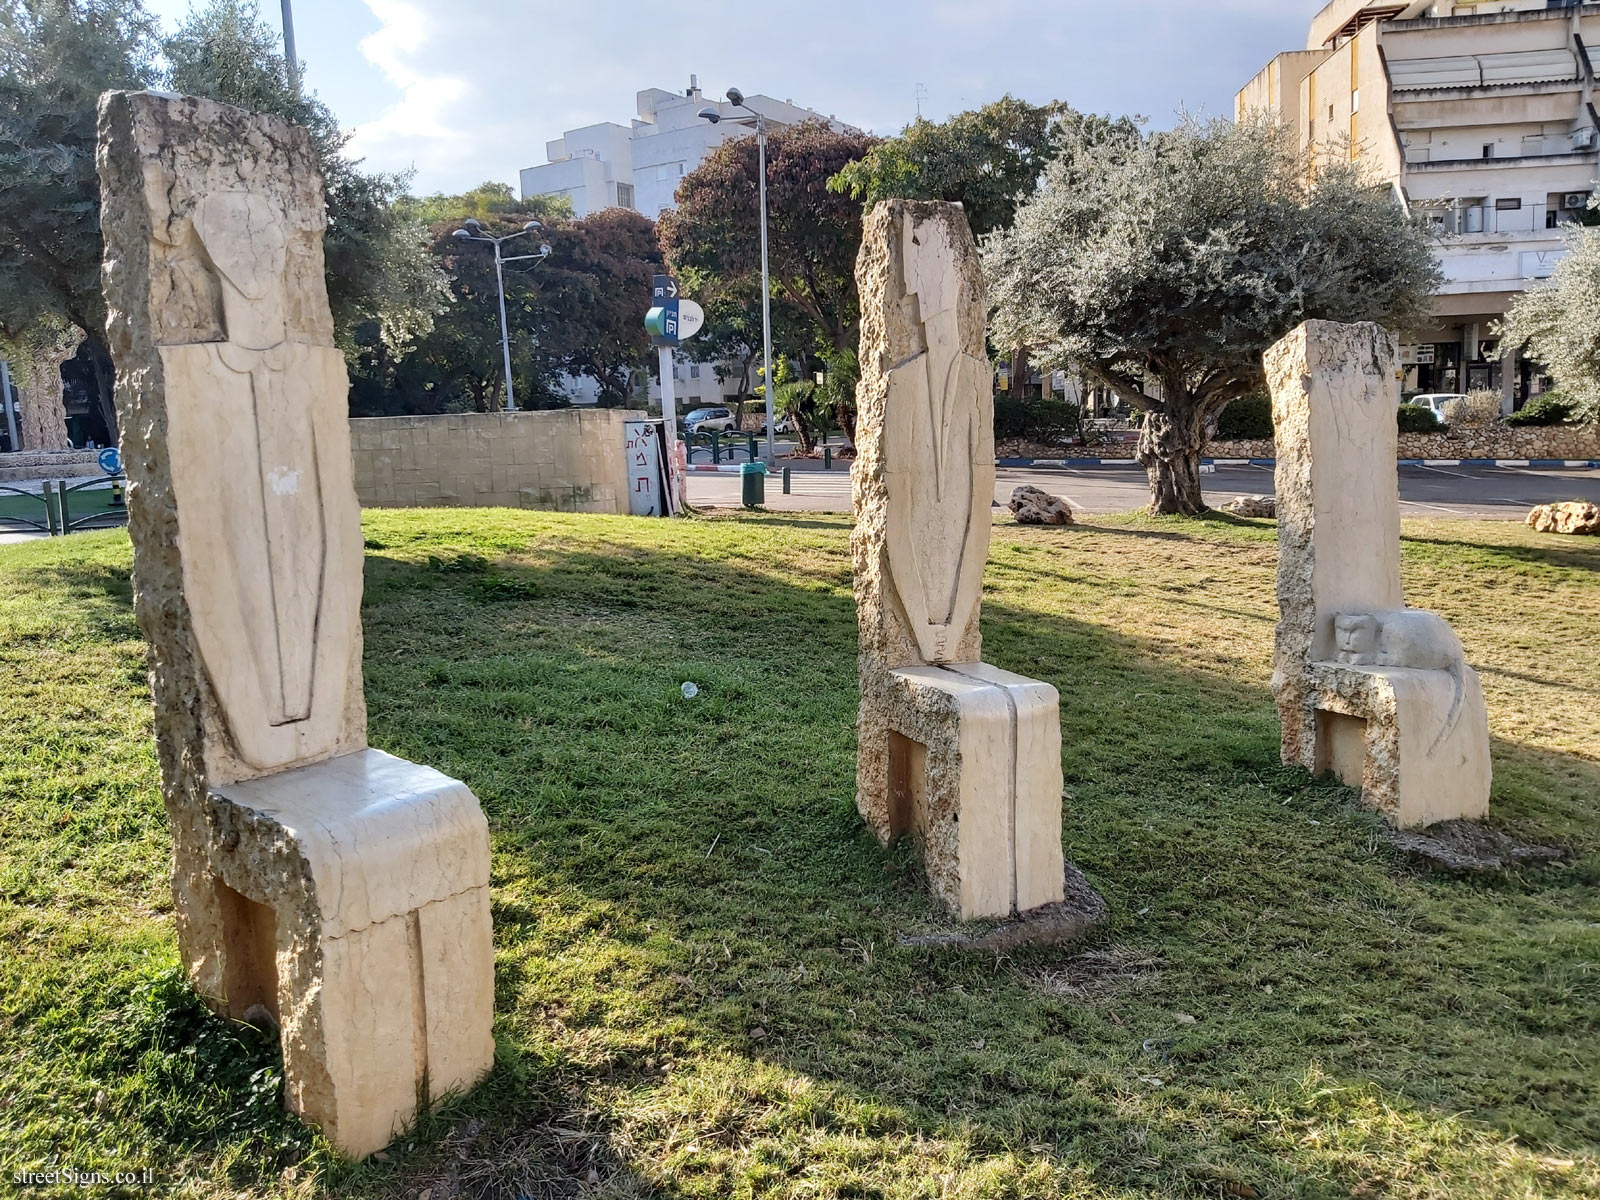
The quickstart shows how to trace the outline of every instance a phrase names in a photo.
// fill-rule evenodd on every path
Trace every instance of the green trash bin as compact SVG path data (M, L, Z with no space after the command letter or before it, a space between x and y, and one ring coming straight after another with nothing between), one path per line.
M766 466L762 461L741 463L740 472L742 489L742 502L745 508L754 508L764 505L764 484L766 473Z

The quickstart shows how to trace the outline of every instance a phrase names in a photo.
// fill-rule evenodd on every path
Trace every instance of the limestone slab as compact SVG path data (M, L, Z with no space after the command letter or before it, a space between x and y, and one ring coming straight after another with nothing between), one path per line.
M469 789L440 773L366 748L360 610L364 548L353 481L347 371L334 342L324 279L322 185L309 135L281 120L190 97L110 92L101 100L98 163L102 183L103 275L128 477L136 610L148 642L163 790L174 841L173 883L180 950L193 983L212 1005L239 1019L267 1010L280 1025L287 1103L354 1157L377 1151L443 1092L469 1086L492 1066L493 947L488 904L488 824Z
M1330 773L1362 791L1363 801L1401 829L1487 815L1491 778L1488 726L1481 686L1456 635L1438 615L1405 607L1399 568L1399 516L1394 379L1397 350L1393 337L1373 324L1346 325L1316 321L1306 323L1268 351L1264 364L1272 394L1277 449L1276 500L1279 545L1278 594L1280 617L1275 636L1273 688L1281 722L1283 762Z
M1062 768L1058 697L1053 687L982 664L980 624L983 573L989 546L994 475L993 413L984 324L986 305L976 249L959 205L891 200L877 206L868 217L857 272L862 314L852 546L860 635L860 712L858 722L858 809L882 842L909 835L918 842L933 893L960 919L1006 918L1062 902L1065 876L1061 842Z

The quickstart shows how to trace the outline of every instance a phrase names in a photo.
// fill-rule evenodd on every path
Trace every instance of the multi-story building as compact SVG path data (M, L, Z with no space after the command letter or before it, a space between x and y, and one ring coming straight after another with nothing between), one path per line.
M1432 328L1410 331L1403 352L1406 391L1500 390L1509 411L1537 388L1534 366L1511 354L1502 362L1491 328L1530 282L1547 277L1565 253L1563 226L1586 210L1599 173L1594 55L1600 54L1600 0L1331 0L1313 20L1306 50L1280 54L1237 95L1236 111L1268 110L1295 129L1313 164L1323 154L1347 154L1393 185L1409 209L1424 215L1438 236L1438 255L1445 282L1432 303Z
M637 118L628 126L607 122L569 131L546 144L547 163L520 171L522 197L557 195L569 197L577 218L613 205L634 209L653 219L673 204L678 182L723 141L749 135L751 130L730 121L746 114L725 101L706 101L695 77L691 76L690 85L682 94L653 88L637 92ZM841 132L850 128L832 117L763 95L746 96L746 105L761 114L772 129L816 119ZM714 124L697 116L702 108L713 107L730 120Z

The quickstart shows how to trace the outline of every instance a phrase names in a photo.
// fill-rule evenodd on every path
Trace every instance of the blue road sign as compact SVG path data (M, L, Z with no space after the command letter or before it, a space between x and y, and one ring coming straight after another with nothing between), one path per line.
M113 447L109 447L100 451L97 460L103 471L108 475L118 475L121 471L121 463L119 451Z
M655 345L674 346L678 344L679 312L679 290L677 282L669 275L656 275L653 280L652 307L646 317L646 328L652 334Z

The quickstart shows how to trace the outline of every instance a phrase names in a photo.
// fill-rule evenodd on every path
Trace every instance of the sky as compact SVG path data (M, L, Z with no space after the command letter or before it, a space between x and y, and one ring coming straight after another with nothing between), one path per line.
M1325 0L835 0L644 3L628 0L295 0L295 34L308 84L355 135L351 151L373 169L415 171L413 190L459 192L489 179L515 185L519 169L545 162L544 144L566 130L603 121L627 124L635 114L635 92L650 87L682 91L694 73L706 94L720 96L729 86L793 101L880 134L895 134L918 112L934 120L1010 93L1035 103L1060 98L1085 111L1140 114L1166 125L1179 109L1231 117L1233 94L1279 51L1303 47L1309 21ZM188 11L192 0L145 0L148 8L172 25ZM281 0L259 0L263 17L276 27Z

